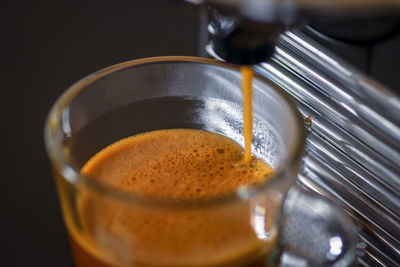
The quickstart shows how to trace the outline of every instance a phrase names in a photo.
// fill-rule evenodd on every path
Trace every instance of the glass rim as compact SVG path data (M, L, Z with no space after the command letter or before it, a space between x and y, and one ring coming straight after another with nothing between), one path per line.
M295 148L289 156L286 164L287 168L282 168L275 170L272 178L260 184L244 188L240 188L228 194L208 198L184 199L175 199L150 197L129 192L118 191L105 183L96 180L81 174L79 169L74 167L73 161L68 158L63 148L63 135L61 129L62 118L64 109L68 107L77 94L83 90L89 85L105 76L126 68L141 65L168 62L209 64L226 68L240 72L239 66L218 60L195 57L181 56L163 56L159 57L151 57L132 60L110 66L97 71L83 78L71 86L59 96L49 112L45 124L45 130L44 137L46 150L54 169L61 174L62 178L75 187L83 186L110 197L127 202L132 202L136 204L147 204L161 206L185 207L186 206L205 206L237 201L244 200L249 198L266 188L280 177L284 176L287 169L292 169L301 159L305 143L305 138L306 134L302 117L290 96L281 88L268 79L255 72L254 77L267 84L284 99L293 115L295 119L296 126L298 131L295 142Z

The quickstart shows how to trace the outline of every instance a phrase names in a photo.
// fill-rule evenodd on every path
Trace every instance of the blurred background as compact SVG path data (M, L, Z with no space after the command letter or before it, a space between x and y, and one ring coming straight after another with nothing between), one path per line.
M1 63L2 67L1 82L1 166L2 174L0 180L0 252L1 266L72 266L72 261L49 163L45 152L43 140L43 129L46 116L51 106L62 92L79 79L95 71L110 65L137 58L166 55L197 55L200 49L198 28L200 12L199 8L179 1L147 0L94 0L62 1L4 1L0 10L1 29Z
M205 12L202 8L179 1L153 0L106 0L12 1L3 1L0 11L1 29L1 110L1 166L2 174L0 180L0 254L2 266L72 266L72 259L48 160L45 151L43 141L43 129L46 116L52 104L62 92L79 79L97 70L123 61L150 56L173 55L205 56L204 47L207 38ZM398 72L400 61L400 37L398 33L376 45L348 44L322 38L318 40L348 61L399 93L400 85Z

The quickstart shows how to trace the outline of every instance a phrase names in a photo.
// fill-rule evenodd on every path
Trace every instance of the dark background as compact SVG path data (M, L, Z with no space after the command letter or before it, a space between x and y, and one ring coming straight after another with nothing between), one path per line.
M58 0L54 1L3 1L0 8L1 88L0 92L1 158L0 197L0 266L71 266L72 261L49 163L44 149L43 136L43 129L46 116L52 104L62 92L79 79L101 68L127 60L144 57L166 55L204 55L205 27L200 8L186 4L181 1L153 0ZM400 87L398 71L400 60L400 40L398 36L375 47L372 61L368 63L365 57L372 52L366 48L342 44L336 45L331 48L363 70L370 70L374 77L398 91Z
M46 116L51 106L62 92L79 79L101 68L124 61L144 57L166 55L197 55L199 35L199 8L177 1L153 0L99 0L57 1L18 1L0 4L1 28L0 34L1 48L1 88L0 92L1 106L1 139L0 218L0 266L70 266L72 261L49 163L44 149L43 130Z

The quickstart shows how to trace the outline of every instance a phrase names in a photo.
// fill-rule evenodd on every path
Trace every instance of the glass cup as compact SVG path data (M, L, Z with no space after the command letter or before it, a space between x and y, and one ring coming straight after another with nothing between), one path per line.
M96 180L80 175L80 169L97 152L118 140L140 133L154 130L179 128L202 129L227 136L243 146L244 142L243 135L241 75L238 67L215 60L189 57L158 57L130 61L112 66L92 74L73 85L56 102L48 117L45 130L45 142L53 167L64 218L69 233L76 266L229 266L257 264L263 266L275 265L280 253L279 236L282 225L281 206L288 189L295 181L299 169L304 146L305 132L302 120L295 106L287 95L273 83L259 75L255 75L253 83L253 154L268 163L274 170L274 177L260 185L238 188L234 193L213 198L181 202L171 199L157 199L120 191Z

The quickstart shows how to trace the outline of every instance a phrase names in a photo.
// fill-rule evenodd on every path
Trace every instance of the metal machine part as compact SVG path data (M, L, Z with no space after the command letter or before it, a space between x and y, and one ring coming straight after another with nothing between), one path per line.
M209 13L212 30L210 34L214 47L215 52L223 59L237 64L250 65L259 63L268 60L272 55L279 35L285 31L306 24L312 24L314 28L331 36L348 40L356 36L355 42L375 39L383 33L387 35L399 28L400 1L394 0L357 0L353 1L339 0L255 0L188 0L197 3L206 3L211 7ZM355 30L358 34L354 35Z
M399 15L400 1L272 1L260 0L236 1L211 0L204 1L218 8L217 16L213 13L209 20L210 42L205 49L211 56L241 64L257 64L255 70L273 81L292 95L304 117L308 119L311 131L307 139L307 153L304 159L304 170L299 176L299 184L331 199L343 207L363 228L359 236L366 246L365 253L357 258L357 263L366 266L397 266L400 262L400 102L400 98L395 92L381 85L328 50L309 36L321 33L325 36L350 43L366 43L370 44L387 37L399 30ZM230 50L226 49L226 41L237 28L257 31L263 28L272 30L264 36L264 46L269 51L262 56L258 53L249 53L234 57L232 54L240 55L245 49L236 48L253 48L244 42L231 42L237 46ZM247 5L260 4L271 3L271 9L251 8ZM292 29L307 22L312 25L305 30ZM279 31L290 30L279 36ZM225 25L219 21L230 22ZM272 25L281 27L267 27Z
M185 0L197 4L206 4L225 12L243 17L254 21L266 23L277 22L281 22L284 24L294 23L299 17L346 17L352 18L357 17L369 17L384 14L394 14L398 12L400 8L400 2L397 0L354 0L350 1L346 0Z
M212 42L216 53L225 60L233 63L245 65L251 65L259 63L271 57L274 52L276 42L280 34L285 30L285 26L281 23L276 22L270 23L262 23L249 20L239 16L231 16L220 12L216 9L210 8L208 13L210 18L209 31Z
M400 108L400 98L392 91L373 80L332 53L301 31L288 31L280 37L274 54L269 62L255 66L255 70L273 81L291 94L303 116L309 121L310 133L307 138L307 153L304 159L304 170L299 176L299 184L331 199L343 207L363 228L359 235L366 246L365 255L357 257L357 262L364 266L397 266L400 261ZM216 57L212 45L208 45L207 50L210 55Z

